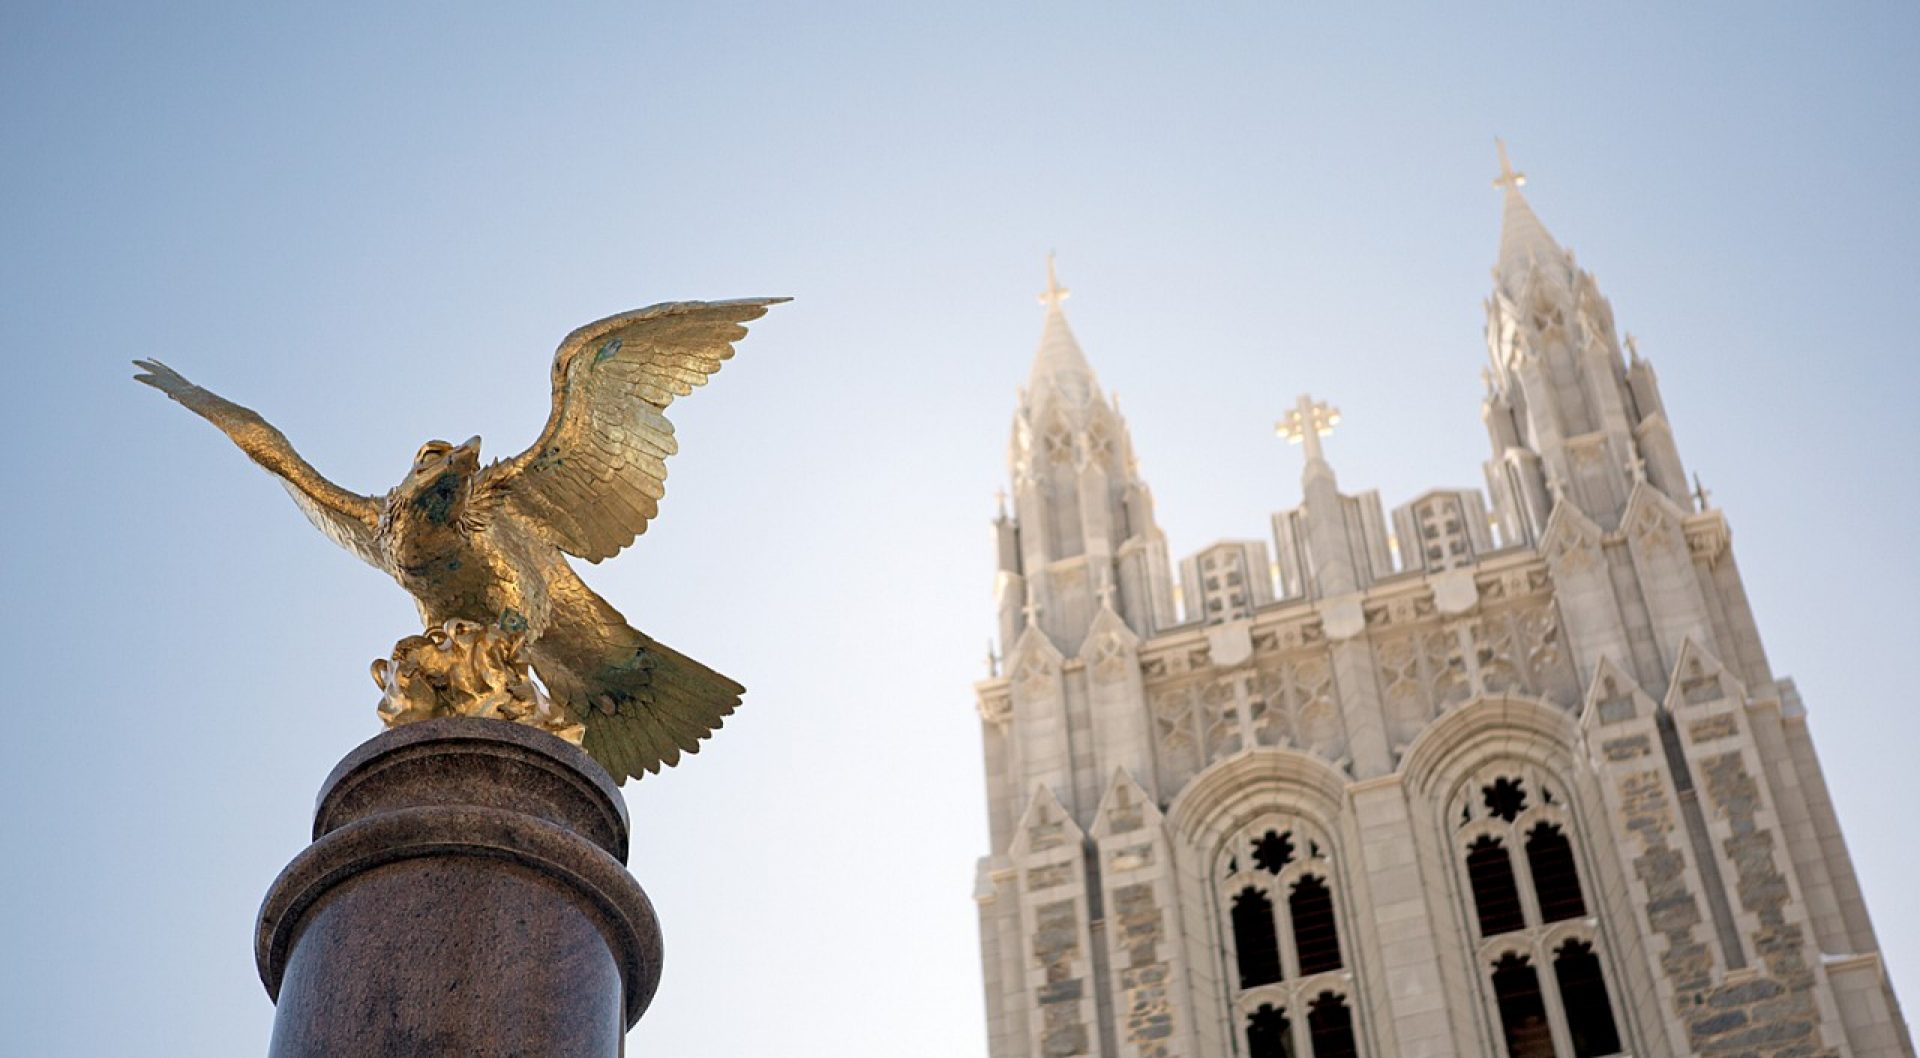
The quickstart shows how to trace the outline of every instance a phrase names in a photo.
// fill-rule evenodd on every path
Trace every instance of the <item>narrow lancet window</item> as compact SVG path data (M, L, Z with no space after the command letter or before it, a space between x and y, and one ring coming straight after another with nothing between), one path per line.
M1560 948L1554 961L1554 970L1574 1051L1575 1058L1597 1058L1618 1053L1621 1046L1599 961L1590 944L1571 939Z
M1358 1048L1353 1026L1351 1012L1344 998L1334 992L1324 992L1309 1005L1308 1024L1313 1058L1357 1058Z
M1289 909L1300 973L1308 975L1341 968L1342 959L1331 892L1321 878L1307 874L1296 883L1289 898Z
M1470 845L1466 862L1481 934L1488 937L1522 929L1526 925L1512 864L1507 851L1498 838L1483 836Z
M1508 1058L1556 1058L1544 999L1541 993L1537 974L1526 957L1509 953L1496 964L1492 977Z
M1249 1058L1295 1058L1290 1034L1291 1024L1284 1011L1269 1004L1263 1004L1249 1016L1246 1030Z
M1529 833L1526 845L1526 851L1543 923L1583 917L1586 913L1572 848L1560 826L1542 822Z
M1232 919L1241 985L1243 989L1279 981L1283 977L1272 903L1265 894L1252 886L1241 891L1233 902Z

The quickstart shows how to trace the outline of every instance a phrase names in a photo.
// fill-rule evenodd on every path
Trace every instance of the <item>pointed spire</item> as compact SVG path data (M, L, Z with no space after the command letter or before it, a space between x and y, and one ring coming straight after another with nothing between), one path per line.
M1496 138L1501 170L1493 185L1504 190L1503 217L1495 274L1498 281L1511 293L1516 291L1535 263L1546 264L1564 259L1565 253L1552 237L1519 190L1526 182L1526 175L1512 168L1503 140Z
M1053 254L1049 253L1047 261L1047 288L1037 298L1046 309L1042 334L1032 367L1028 385L1029 391L1037 398L1044 392L1048 383L1059 387L1075 397L1075 403L1083 403L1097 391L1092 370L1080 349L1068 325L1060 304L1071 292L1059 283Z

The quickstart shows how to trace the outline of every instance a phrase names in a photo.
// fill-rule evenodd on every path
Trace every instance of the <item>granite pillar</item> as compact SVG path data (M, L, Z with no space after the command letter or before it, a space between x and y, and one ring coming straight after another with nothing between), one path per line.
M406 725L379 735L352 751L328 776L318 798L312 842L272 885L259 914L255 954L264 985L278 1005L269 1058L538 1055L613 1058L652 997L661 967L658 923L642 889L624 869L629 832L624 803L610 777L582 749L530 727L492 719L443 718Z

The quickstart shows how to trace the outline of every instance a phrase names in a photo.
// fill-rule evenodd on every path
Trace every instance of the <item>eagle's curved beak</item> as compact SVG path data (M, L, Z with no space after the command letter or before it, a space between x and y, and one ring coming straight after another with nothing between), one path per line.
M475 435L451 450L448 457L453 466L463 471L470 472L478 468L481 443L481 436Z

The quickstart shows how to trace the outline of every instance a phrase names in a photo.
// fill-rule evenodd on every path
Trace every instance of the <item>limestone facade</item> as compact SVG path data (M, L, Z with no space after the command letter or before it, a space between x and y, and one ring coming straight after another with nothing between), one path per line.
M1680 1055L1914 1057L1792 682L1772 672L1743 590L1725 515L1688 483L1652 367L1616 330L1609 302L1533 213L1503 157L1504 218L1487 319L1487 490L1436 489L1385 513L1377 493L1343 494L1319 441L1338 413L1304 399L1288 423L1306 450L1302 505L1274 516L1272 541L1224 540L1173 567L1123 420L1073 339L1051 275L1039 350L1015 415L1010 460L1013 508L995 520L998 635L1005 656L978 689L992 839L976 887L993 1058L1197 1058Z

